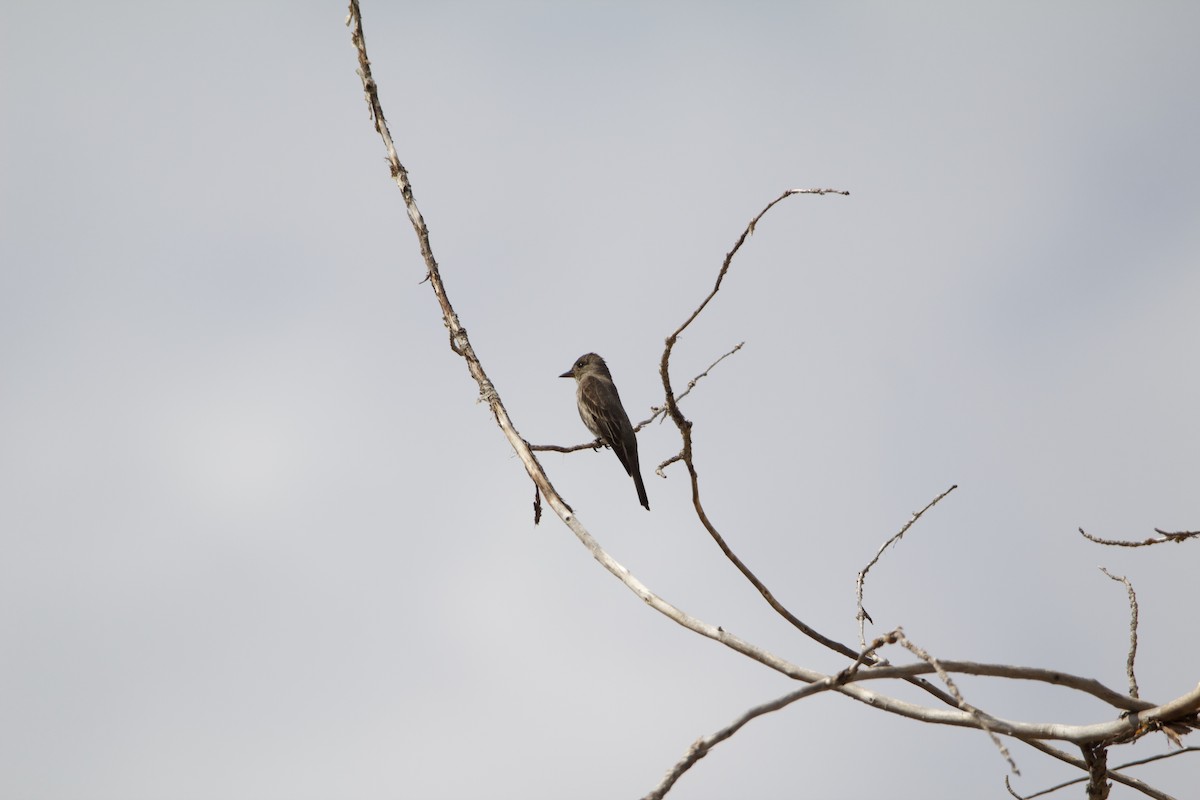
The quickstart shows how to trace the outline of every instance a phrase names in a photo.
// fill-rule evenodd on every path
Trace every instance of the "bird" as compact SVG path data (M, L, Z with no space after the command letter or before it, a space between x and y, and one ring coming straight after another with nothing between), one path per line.
M573 378L578 382L576 395L578 411L585 426L603 443L613 450L627 473L634 481L640 503L646 510L650 509L640 470L636 434L621 401L610 372L604 360L596 353L587 353L576 360L571 369L558 377Z

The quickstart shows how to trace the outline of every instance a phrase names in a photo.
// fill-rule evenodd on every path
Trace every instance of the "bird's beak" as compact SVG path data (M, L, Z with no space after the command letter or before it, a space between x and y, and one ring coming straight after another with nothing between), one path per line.
M561 378L570 378L574 377L573 373L572 371L568 371L558 376Z

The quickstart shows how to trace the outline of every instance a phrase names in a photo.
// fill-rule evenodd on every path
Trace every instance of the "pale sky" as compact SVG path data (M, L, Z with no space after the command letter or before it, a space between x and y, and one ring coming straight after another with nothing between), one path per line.
M584 351L602 353L635 420L662 402L661 343L709 291L725 254L757 211L787 188L846 188L850 197L794 197L774 208L741 251L719 295L675 349L676 387L745 340L686 400L707 511L734 549L799 617L835 639L856 644L854 576L911 514L954 483L960 486L873 569L866 596L874 636L897 626L936 656L1061 669L1125 689L1126 592L1096 567L1131 578L1141 603L1138 673L1142 697L1161 703L1196 686L1196 543L1117 552L1082 540L1076 529L1123 540L1200 527L1200 149L1200 7L1194 3L365 3L367 42L393 133L428 224L452 301L519 431L535 444L587 441L564 370ZM604 572L555 516L532 525L533 488L448 342L413 236L364 103L342 5L312 3L10 3L0 35L0 642L0 796L36 800L641 797L693 742L795 684L665 620ZM1006 764L982 732L921 725L827 695L752 722L683 777L671 798L1005 798ZM670 424L647 428L638 439L652 510L646 514L612 452L542 455L552 481L604 547L652 589L684 610L806 667L834 672L846 662L794 633L733 570L695 520L682 466L652 474L680 445ZM1081 724L1113 719L1112 710L1059 689L962 678L968 701L1001 718ZM1129 772L1180 798L1200 783L1200 761L1186 756ZM1013 742L1022 794L1078 775ZM1165 751L1161 735L1112 753L1112 764Z

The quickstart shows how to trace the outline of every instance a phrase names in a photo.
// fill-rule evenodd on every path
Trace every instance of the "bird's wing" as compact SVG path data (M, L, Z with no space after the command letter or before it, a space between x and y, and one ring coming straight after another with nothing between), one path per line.
M580 382L579 397L580 414L587 427L613 449L628 474L632 476L636 463L636 439L630 422L621 402L615 386L611 381L595 376L589 376Z

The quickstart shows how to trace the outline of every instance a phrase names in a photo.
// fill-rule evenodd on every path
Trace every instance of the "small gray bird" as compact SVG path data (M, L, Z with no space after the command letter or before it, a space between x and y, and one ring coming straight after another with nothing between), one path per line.
M570 370L562 374L561 378L575 378L577 382L577 405L580 416L586 427L606 445L612 448L628 474L633 478L641 505L649 510L649 505L640 470L636 436L607 366L603 359L595 353L588 353L578 358Z

